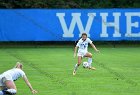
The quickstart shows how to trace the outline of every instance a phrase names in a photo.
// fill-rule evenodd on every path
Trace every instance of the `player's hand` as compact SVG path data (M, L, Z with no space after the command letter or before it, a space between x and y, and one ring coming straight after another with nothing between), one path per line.
M76 53L74 53L74 59L76 57Z
M97 49L96 52L100 53L99 49L98 51Z
M33 90L32 89L32 94L37 94L38 92L39 91Z

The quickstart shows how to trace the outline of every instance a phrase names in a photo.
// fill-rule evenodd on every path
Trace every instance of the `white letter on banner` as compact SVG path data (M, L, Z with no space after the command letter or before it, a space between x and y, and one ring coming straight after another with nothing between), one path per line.
M127 37L140 37L140 30L139 33L132 33L132 27L134 27L138 28L139 27L140 29L139 24L140 23L136 22L132 23L132 16L136 16L140 17L140 12L134 12L136 13L132 12L129 12L125 13L125 15L127 19L127 31L125 35ZM140 21L139 20L139 22L140 22Z
M81 18L81 13L72 13L72 21L71 21L69 29L68 28L66 24L66 22L64 18L65 14L66 13L59 13L55 14L57 15L61 24L63 31L64 32L63 37L74 37L74 34L73 34L76 23L80 32L79 37L80 37L82 33L88 33L86 34L90 37L89 31L90 31L92 23L94 19L94 15L95 16L97 15L94 13L88 13L88 18L89 16L85 29L84 29L80 16Z
M119 27L119 18L121 14L119 13L113 13L114 18L114 22L107 22L107 19L108 13L100 13L100 16L102 16L102 34L99 35L102 37L108 37L107 28L108 27L114 27L115 31L113 35L113 37L121 37L120 31L118 30L120 30Z

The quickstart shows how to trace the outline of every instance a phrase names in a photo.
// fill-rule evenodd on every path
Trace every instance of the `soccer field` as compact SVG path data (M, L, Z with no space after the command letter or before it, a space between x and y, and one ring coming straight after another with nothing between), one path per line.
M24 65L24 70L30 81L34 89L38 90L39 93L36 95L140 95L140 85L139 87L140 79L140 48L138 47L122 47L118 48L104 47L99 47L100 53L101 54L95 53L90 47L89 51L93 53L93 64L96 68L98 70L92 71L93 70L84 69L81 65L78 69L76 76L73 76L72 73L74 66L77 61L78 60L73 58L73 47L42 47L38 48L0 48L0 73L13 67L14 66L16 61L22 61ZM16 95L31 95L30 91L22 79L19 79L16 83L18 90L18 94ZM88 60L85 57L84 61Z

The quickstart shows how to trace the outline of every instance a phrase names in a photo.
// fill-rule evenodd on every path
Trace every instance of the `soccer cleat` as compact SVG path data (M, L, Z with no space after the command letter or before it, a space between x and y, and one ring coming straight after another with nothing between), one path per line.
M93 70L97 70L96 69L95 67L89 67L89 69Z
M74 75L76 75L76 71L74 69L73 74Z

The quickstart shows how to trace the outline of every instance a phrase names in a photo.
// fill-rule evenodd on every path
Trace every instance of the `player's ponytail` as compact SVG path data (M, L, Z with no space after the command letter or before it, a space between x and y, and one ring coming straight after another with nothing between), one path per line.
M81 39L84 34L87 38L87 34L86 33L82 33L81 37Z
M23 67L22 63L18 62L17 62L15 66L15 68L18 68L23 69Z
M86 35L87 38L87 34L86 33L82 33L81 37L77 40L74 42L76 43L81 39L83 35Z
M85 35L87 39L87 34L86 33L82 33L81 38ZM85 41L84 39L83 42Z

